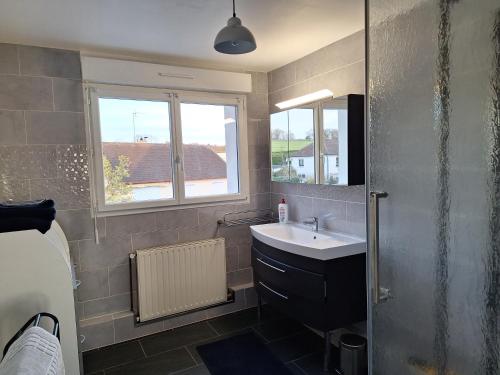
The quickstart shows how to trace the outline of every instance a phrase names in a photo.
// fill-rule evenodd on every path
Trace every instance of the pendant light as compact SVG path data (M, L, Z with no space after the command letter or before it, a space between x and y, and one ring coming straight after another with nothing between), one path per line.
M220 30L215 39L214 47L218 52L228 54L242 54L251 52L256 49L256 44L254 36L247 28L242 25L240 18L236 17L235 6L235 0L233 0L233 16L228 21L226 26Z

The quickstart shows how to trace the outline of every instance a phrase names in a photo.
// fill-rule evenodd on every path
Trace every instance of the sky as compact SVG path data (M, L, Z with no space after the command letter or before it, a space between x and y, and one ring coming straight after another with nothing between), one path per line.
M170 107L169 102L123 99L107 98L99 98L99 108L101 128L101 138L103 142L134 142L134 117L135 119L135 140L140 136L149 136L154 143L168 143L170 139ZM209 105L181 103L181 114L183 143L193 143L219 145L225 145L225 130L224 105Z
M288 126L290 126L290 132L294 134L295 139L304 139L314 128L314 116L313 109L308 109L303 108L299 109L293 109L286 111L275 113L271 115L271 129L275 129L278 128L288 133ZM338 129L338 109L323 109L323 125L324 129Z
M323 128L326 129L331 129L338 130L338 114L339 114L338 110L334 109L325 109L323 112Z
M314 113L313 109L306 109L303 108L299 109L293 109L277 113L271 114L271 129L275 129L278 128L287 132L293 133L296 139L305 139L309 132L314 129Z

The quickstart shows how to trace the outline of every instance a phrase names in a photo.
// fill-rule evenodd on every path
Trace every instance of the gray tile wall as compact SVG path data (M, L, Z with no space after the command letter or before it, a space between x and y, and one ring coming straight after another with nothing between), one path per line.
M80 65L78 52L5 44L0 45L0 201L51 198L56 200L58 220L67 235L82 284L77 293L82 332L86 337L84 350L122 341L254 305L256 300L253 288L245 289L252 281L250 262L250 235L248 227L217 229L216 221L227 211L257 208L276 207L280 197L285 196L290 204L292 221L310 214L319 215L324 225L330 228L360 234L364 232L364 200L363 187L329 187L271 183L269 164L269 114L277 101L327 87L339 95L363 91L363 33L358 33L268 74L252 72L253 92L248 95L247 112L248 141L251 202L247 205L228 205L103 218L97 221L101 243L94 242L94 225L91 219L87 151L84 128ZM129 292L128 253L139 248L210 238L219 234L226 238L229 285L238 288L237 303L211 310L136 328L129 307Z
M342 186L342 187L314 185L308 185L272 182L271 187L272 191L271 196L271 203L277 216L277 206L281 198L284 197L289 205L289 220L300 222L309 217L314 216L318 217L320 226L326 229L343 232L347 234L359 236L364 238L366 236L365 227L365 189L364 185L356 186Z
M362 30L286 65L268 73L269 101L269 109L271 114L280 110L274 105L281 101L289 99L323 89L330 89L336 97L348 94L364 94L364 88L365 55L364 47L364 31Z
M82 282L77 294L82 333L87 337L83 348L88 349L170 328L176 324L186 323L244 308L256 302L251 290L243 288L252 284L252 274L250 264L250 234L247 226L217 231L217 220L227 211L269 207L270 175L268 155L269 137L267 74L263 73L252 73L254 89L248 96L247 112L248 116L249 164L251 201L249 205L229 205L102 218L97 221L101 243L96 244L94 238L94 225L90 213L90 196L79 52L8 44L0 44L0 201L51 198L56 201L57 218L69 240L73 260L77 265L78 276ZM211 238L221 234L227 240L228 285L240 289L236 304L138 328L134 328L130 307L128 253L136 249L159 245Z
M304 57L268 73L269 101L269 113L279 112L275 103L322 89L329 89L337 96L355 93L364 94L364 31L360 31ZM365 207L364 186L342 187L280 183L271 182L271 206L276 209L281 197L285 197L289 205L289 215L291 220L299 221L308 216L319 216L321 226L330 229L365 237Z

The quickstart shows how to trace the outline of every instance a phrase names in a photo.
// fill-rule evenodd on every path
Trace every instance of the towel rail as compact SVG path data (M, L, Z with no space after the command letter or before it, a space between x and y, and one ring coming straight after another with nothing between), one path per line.
M6 354L11 345L20 337L31 324L34 326L39 326L42 317L47 317L51 318L54 324L52 334L60 341L59 321L55 315L46 312L42 312L37 314L27 321L24 325L9 341L5 346L3 353L4 358Z

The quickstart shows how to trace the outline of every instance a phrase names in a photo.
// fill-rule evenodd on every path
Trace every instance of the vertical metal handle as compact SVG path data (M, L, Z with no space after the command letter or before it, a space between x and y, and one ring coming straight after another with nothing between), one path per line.
M379 208L378 204L379 198L384 198L389 195L385 192L370 192L370 221L369 225L370 229L370 235L371 265L372 289L372 300L374 304L377 304L389 297L389 292L387 289L381 290L379 283L379 221L378 223L379 215Z

